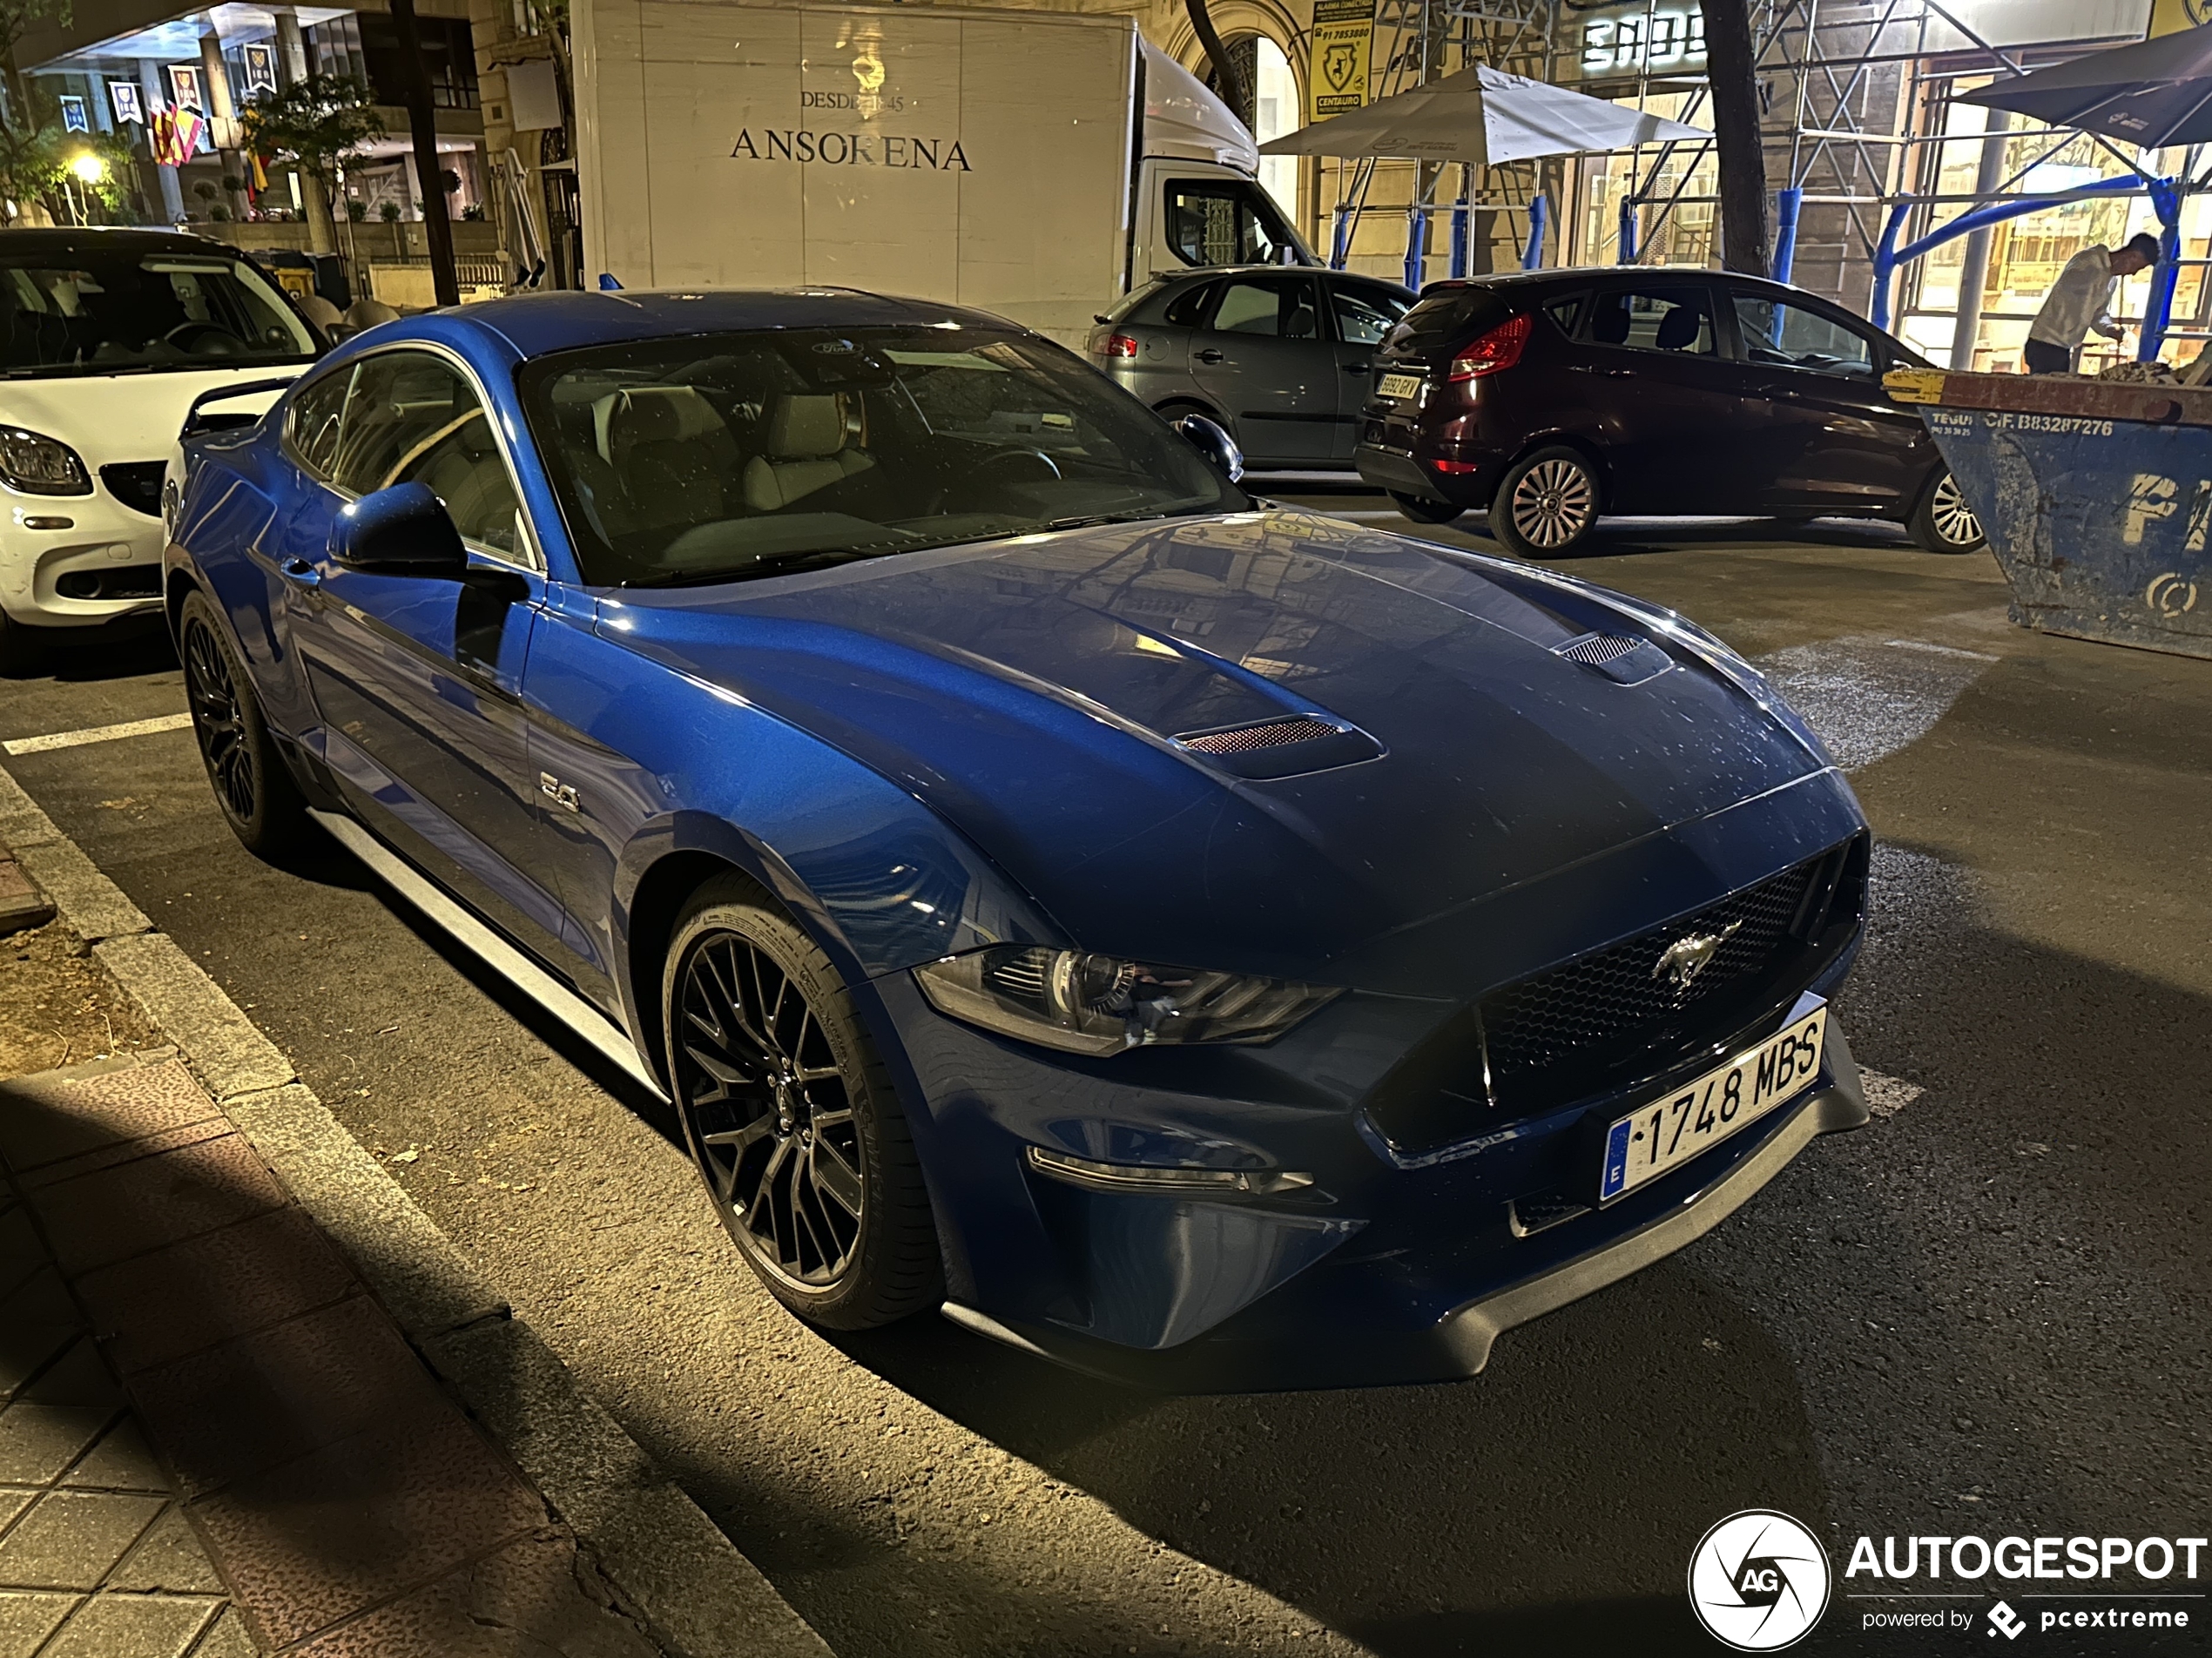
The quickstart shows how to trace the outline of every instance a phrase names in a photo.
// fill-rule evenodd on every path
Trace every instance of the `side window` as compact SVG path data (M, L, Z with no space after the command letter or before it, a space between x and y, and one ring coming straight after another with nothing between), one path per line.
M518 522L518 501L486 412L469 381L452 365L424 352L392 351L363 359L358 368L338 446L334 482L358 495L406 482L422 482L442 501L463 538L513 560L526 556Z
M1187 327L1197 326L1217 285L1207 282L1195 282L1188 286L1165 307L1162 313L1163 320L1170 326Z
M1787 366L1836 374L1870 376L1876 371L1871 344L1866 337L1825 315L1803 307L1757 295L1737 293L1732 296L1737 321L1746 359L1755 363Z
M1653 285L1649 286L1598 293L1592 304L1588 338L1596 343L1699 356L1715 356L1716 348L1709 290L1702 285Z
M1178 258L1192 266L1280 262L1294 243L1272 203L1259 196L1258 185L1218 179L1170 181L1163 187L1168 244Z
M331 475L339 442L341 421L354 370L350 365L305 386L293 398L288 413L287 438L296 460L312 475L327 481Z
M1224 284L1210 326L1214 332L1258 335L1289 340L1316 340L1320 334L1312 281L1295 278L1236 280Z
M1412 301L1386 289L1339 281L1332 285L1333 308L1339 339L1345 343L1356 345L1380 344L1409 307Z

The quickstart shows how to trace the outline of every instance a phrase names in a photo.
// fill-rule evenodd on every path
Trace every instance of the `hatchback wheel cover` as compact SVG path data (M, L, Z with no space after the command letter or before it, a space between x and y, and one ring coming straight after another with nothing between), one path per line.
M818 1291L836 1285L853 1263L867 1206L867 1178L849 1088L819 1017L797 984L765 952L736 933L712 933L692 948L678 981L675 1032L677 1091L700 1166L725 1217L761 1264L793 1285Z
M251 747L246 740L242 710L226 657L208 626L196 620L187 629L184 651L186 689L194 729L206 768L227 811L239 824L251 821L256 805L257 785Z
M1565 459L1543 460L1523 474L1515 485L1508 507L1514 529L1529 545L1548 549L1568 545L1588 529L1594 512L1595 489L1587 470Z
M1947 473L1937 484L1930 504L1931 518L1939 536L1947 543L1968 547L1980 541L1983 534L1978 517L1966 503L1953 477Z

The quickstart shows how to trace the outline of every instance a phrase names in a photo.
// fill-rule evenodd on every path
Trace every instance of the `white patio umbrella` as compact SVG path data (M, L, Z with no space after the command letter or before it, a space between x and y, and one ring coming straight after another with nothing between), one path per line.
M1608 152L1654 142L1709 138L1710 131L1485 66L1477 66L1294 131L1260 146L1262 155L1301 154L1494 164L1539 157Z

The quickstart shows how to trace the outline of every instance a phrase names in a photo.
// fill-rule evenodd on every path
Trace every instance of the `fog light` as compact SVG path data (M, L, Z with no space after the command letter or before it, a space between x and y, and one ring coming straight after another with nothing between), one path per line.
M1163 1195L1266 1196L1312 1187L1315 1178L1310 1174L1276 1169L1223 1169L1105 1163L1030 1145L1026 1150L1029 1164L1040 1172L1082 1187L1118 1192L1148 1192Z

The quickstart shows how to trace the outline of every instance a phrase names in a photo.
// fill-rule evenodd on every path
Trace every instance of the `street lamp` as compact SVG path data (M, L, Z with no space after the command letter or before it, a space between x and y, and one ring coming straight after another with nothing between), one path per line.
M108 167L105 160L96 154L87 152L78 155L70 163L70 170L78 180L88 186L98 185L107 176Z

